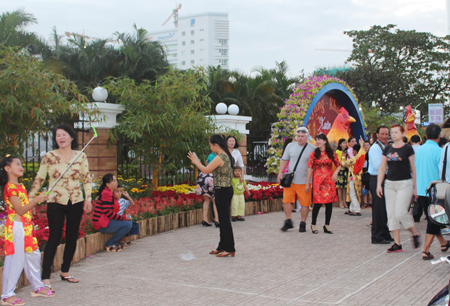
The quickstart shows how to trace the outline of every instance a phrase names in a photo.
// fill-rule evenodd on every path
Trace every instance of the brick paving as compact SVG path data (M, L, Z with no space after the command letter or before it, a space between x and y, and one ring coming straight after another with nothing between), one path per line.
M424 305L449 281L450 266L442 264L435 266L421 259L421 251L413 249L411 235L405 230L401 231L403 253L386 254L387 245L371 245L370 240L371 209L364 209L361 217L346 216L343 209L334 208L331 225L334 235L323 234L324 211L322 207L318 221L319 235L311 234L309 216L306 234L297 232L301 214L293 214L295 229L284 233L279 230L284 220L283 212L246 216L246 222L233 222L237 253L235 258L217 258L207 253L218 244L219 229L199 225L178 229L137 240L135 245L120 253L101 252L73 265L71 271L81 282L77 284L70 284L60 280L57 273L53 273L52 279L56 292L56 298L30 298L30 286L17 290L17 295L25 300L28 305L259 305ZM196 259L188 261L179 260L177 254L184 254L193 251ZM431 249L436 258L442 255L436 240ZM421 220L417 229L424 235L426 222Z

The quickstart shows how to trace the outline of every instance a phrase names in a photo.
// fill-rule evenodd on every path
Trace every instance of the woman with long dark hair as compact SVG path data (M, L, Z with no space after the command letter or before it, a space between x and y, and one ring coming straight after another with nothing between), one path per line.
M99 188L98 194L98 198L93 215L93 225L95 230L106 234L115 233L105 244L106 252L120 252L123 248L119 243L120 239L126 236L132 230L132 219L127 217L124 215L119 215L120 206L114 197L114 191L118 188L118 183L116 178L113 174L109 173L103 176L102 183Z
M317 147L314 152L311 153L308 165L308 170L305 191L308 192L310 187L309 183L313 175L313 202L314 204L312 216L311 229L314 234L318 233L316 226L317 216L323 203L326 208L326 213L325 224L323 228L325 233L333 234L329 227L332 213L332 203L337 200L335 184L338 174L341 169L341 165L339 161L338 157L331 147L327 137L322 132L315 137ZM333 172L332 168L333 164L338 168Z
M213 172L214 190L216 205L219 217L220 227L220 240L217 248L209 253L218 257L235 256L234 238L230 218L230 207L233 194L232 182L234 162L233 158L227 146L225 138L220 135L214 134L209 138L209 144L212 152L216 154L216 157L205 167L196 156L191 152L188 153L188 157L195 166L202 172L206 174Z
M346 204L346 197L348 181L348 168L342 166L337 178L336 185L338 196L338 201L339 207L345 209L347 205ZM347 160L347 139L343 138L339 140L336 152L340 162Z
M48 240L44 250L44 256L42 266L42 281L51 289L50 281L51 267L56 253L56 249L60 242L64 225L66 225L66 232L65 236L66 240L60 274L61 280L67 281L71 283L80 282L69 273L69 268L75 252L79 232L79 228L83 212L89 213L92 209L91 198L92 187L87 157L84 152L79 155L78 146L77 135L73 128L67 124L57 125L53 134L53 139L55 146L55 150L49 152L42 158L38 173L32 185L30 193L30 199L33 199L41 187L48 174L49 180L49 186L52 186L69 165L73 162L66 172L49 193L49 197L47 203L47 215L49 230L50 231ZM84 197L81 188L81 183L83 183Z

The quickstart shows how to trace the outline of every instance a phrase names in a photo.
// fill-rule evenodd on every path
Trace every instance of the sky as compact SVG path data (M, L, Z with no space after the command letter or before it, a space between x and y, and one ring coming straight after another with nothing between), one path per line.
M317 51L317 49L352 50L352 40L342 32L352 30L367 30L374 25L396 24L399 29L431 33L438 36L445 36L447 31L446 0L258 0L244 0L210 1L190 0L181 2L182 6L179 16L208 12L227 12L230 26L230 69L250 74L253 68L263 67L267 69L275 68L275 62L286 61L290 69L289 75L296 76L303 71L307 75L319 68L326 67L343 66L350 53L349 51ZM52 29L55 25L59 34L66 32L84 33L88 36L103 38L113 37L114 32L133 32L132 24L142 27L150 32L175 27L170 20L163 29L162 25L171 14L177 3L169 1L141 0L18 0L14 1L0 0L2 12L23 8L37 18L38 24L27 26L26 30L35 32L46 39L50 37Z

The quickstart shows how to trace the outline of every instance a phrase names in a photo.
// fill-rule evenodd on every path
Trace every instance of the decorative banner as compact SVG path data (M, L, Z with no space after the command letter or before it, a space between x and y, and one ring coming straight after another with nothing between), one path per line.
M348 139L349 137L354 135L353 129L349 123L355 122L355 119L349 115L347 111L343 107L342 102L335 96L326 92L319 100L312 111L308 121L307 127L313 139L317 134L324 133L329 139L331 147L336 147L338 141L342 138Z
M437 104L428 104L428 112L429 118L428 123L442 124L444 120L443 119L444 113L443 108L443 104L439 103L435 103Z

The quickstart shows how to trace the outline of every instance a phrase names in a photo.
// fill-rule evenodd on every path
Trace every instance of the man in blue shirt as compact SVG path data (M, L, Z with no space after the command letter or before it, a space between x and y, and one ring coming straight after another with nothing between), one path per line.
M441 245L441 251L446 252L450 247L450 242L447 242L443 237L441 233L441 228L430 220L428 214L428 207L430 204L430 198L426 196L427 190L431 181L435 181L440 179L439 165L440 163L442 149L438 145L440 139L441 127L435 124L430 124L426 129L427 142L416 150L415 159L416 174L417 200L420 209L423 207L424 212L427 217L427 226L425 242L422 257L425 261L435 258L429 251L431 245L436 235Z
M384 192L381 198L376 194L378 169L381 163L383 151L389 140L389 130L387 126L379 126L376 131L377 141L373 143L373 144L369 151L369 166L368 171L371 176L369 185L372 196L372 244L390 244L390 242L394 241L391 236L387 224L387 214L386 210Z

